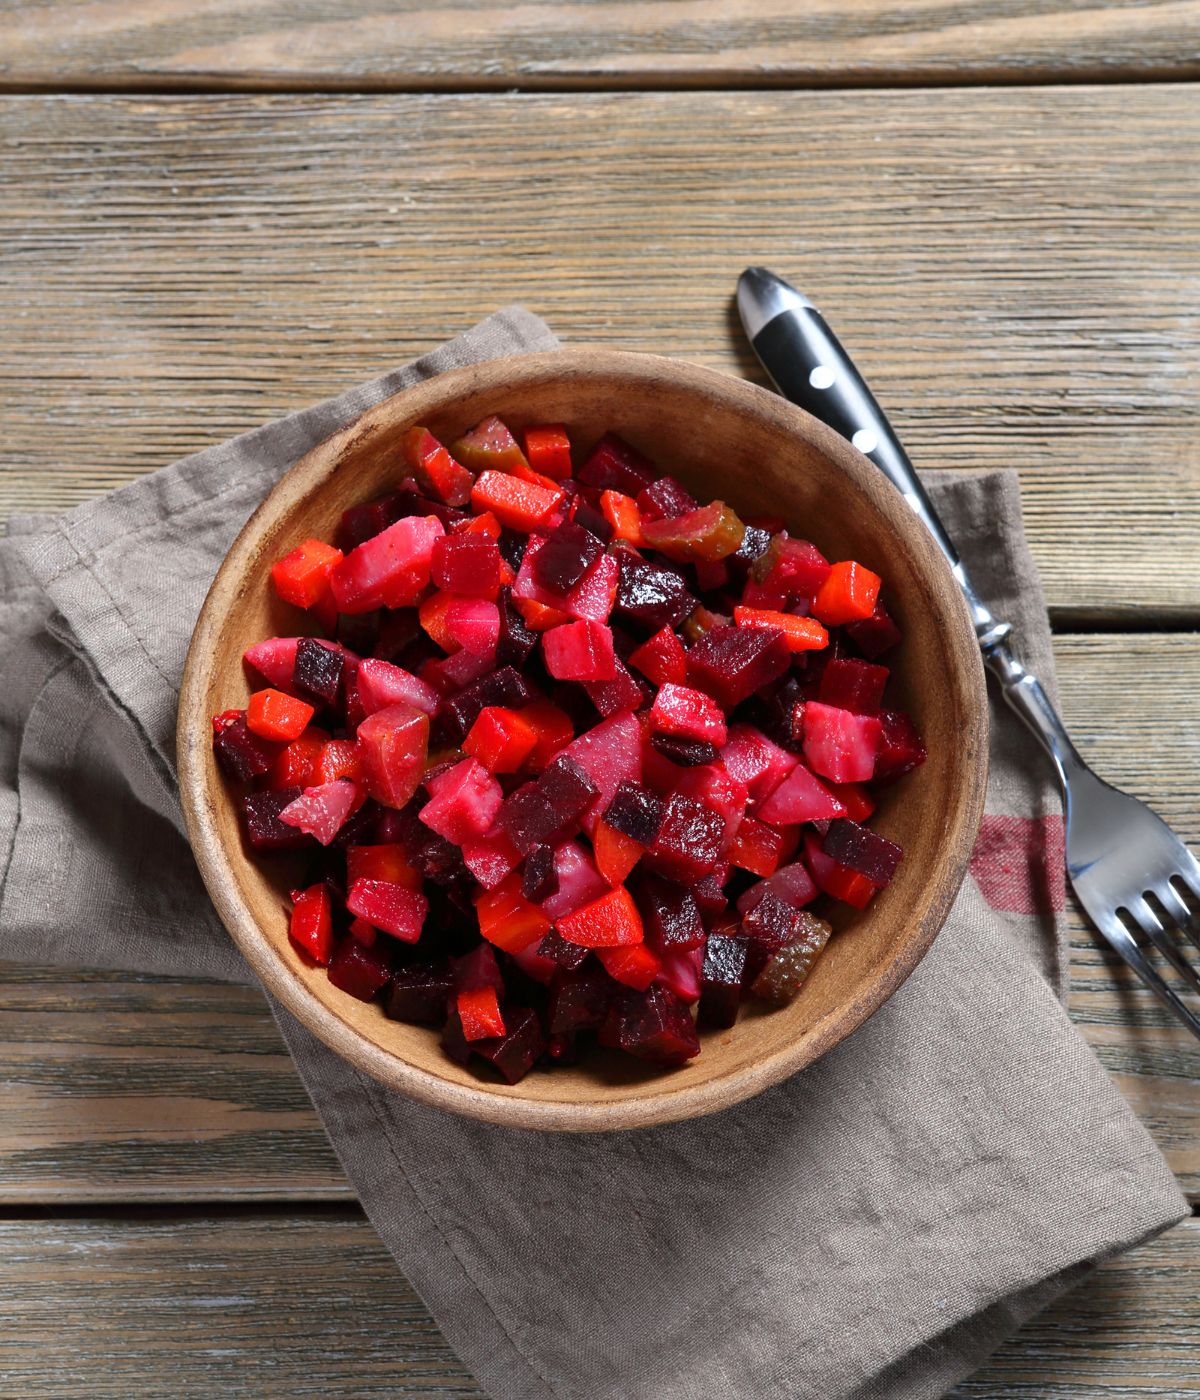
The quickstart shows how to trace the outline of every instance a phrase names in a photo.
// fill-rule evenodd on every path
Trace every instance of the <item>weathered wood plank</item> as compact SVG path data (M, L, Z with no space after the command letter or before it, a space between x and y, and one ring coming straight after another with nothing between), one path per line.
M0 1292L7 1324L0 1334L0 1375L12 1393L28 1397L86 1394L92 1400L122 1400L130 1394L393 1396L414 1400L483 1398L364 1220L299 1214L294 1217L202 1217L0 1221ZM1112 1262L1005 1345L988 1366L954 1391L954 1399L1137 1400L1146 1396L1182 1396L1200 1392L1200 1311L1193 1274L1200 1254L1200 1223L1193 1219L1158 1240Z
M206 984L65 972L30 972L9 966L0 976L0 1203L345 1197L349 1190L258 993ZM1081 748L1110 777L1151 800L1195 846L1200 847L1200 636L1060 636L1056 648L1066 715ZM1200 1200L1200 1045L1140 988L1076 915L1072 922L1072 1014L1133 1107L1148 1125L1193 1199Z
M734 7L711 0L611 0L607 3L555 0L500 7L491 0L401 0L382 9L366 0L272 0L249 7L218 0L186 5L170 0L51 0L32 6L5 0L6 22L0 32L0 81L10 86L230 87L527 88L554 86L821 85L1138 79L1194 76L1200 66L1196 35L1200 9L1192 0L1168 0L1132 6L1116 0L1015 0L939 0L916 8L899 0L863 0L849 5L826 0L798 6L783 0L750 0Z
M428 347L506 300L525 300L569 339L668 352L736 372L756 374L730 310L734 278L747 261L771 264L814 293L875 386L921 466L1019 467L1026 491L1028 527L1058 621L1200 617L1200 465L1195 454L1200 328L1190 294L1200 268L1200 108L1190 87L944 91L445 97L10 98L0 104L0 443L0 511L61 508L187 452L316 399ZM155 18L156 7L93 6L119 42L125 13Z

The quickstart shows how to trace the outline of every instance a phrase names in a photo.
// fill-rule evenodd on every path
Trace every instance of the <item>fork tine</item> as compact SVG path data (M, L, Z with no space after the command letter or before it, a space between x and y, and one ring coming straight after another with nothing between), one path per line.
M1194 991L1200 994L1200 977L1182 955L1171 936L1143 896L1126 902L1125 906L1140 928L1153 945L1190 987Z
M1196 947L1200 949L1200 929L1195 916L1176 888L1167 879L1152 891L1176 925Z
M1151 991L1200 1039L1200 1019L1179 997L1164 980L1146 958L1129 932L1114 914L1107 914L1104 918L1095 920L1101 932L1112 947Z

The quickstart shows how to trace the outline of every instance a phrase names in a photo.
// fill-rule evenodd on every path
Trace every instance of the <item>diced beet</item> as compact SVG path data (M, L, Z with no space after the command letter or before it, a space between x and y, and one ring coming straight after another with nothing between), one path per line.
M881 728L879 752L876 760L875 777L892 780L912 771L927 759L927 751L910 716L903 711L883 711L879 717Z
M619 564L615 557L609 554L601 554L567 596L564 610L573 618L599 623L607 622L614 606L619 580Z
M432 517L439 521L447 532L467 516L464 512L424 493L415 479L408 476L401 484L401 489L386 499L396 518L407 517Z
M297 644L292 684L301 697L315 704L332 706L337 703L344 660L341 651L332 645L309 638L301 638Z
M292 802L279 813L279 820L312 836L323 846L327 846L333 841L355 808L365 795L354 782L342 778L335 781L308 787Z
M653 980L675 993L686 1004L693 1004L699 1000L701 993L701 977L704 958L703 950L699 947L688 950L674 950L667 953L657 953L661 967Z
M742 929L746 936L761 943L773 952L792 941L799 927L800 912L782 899L769 887L750 911L743 916Z
M497 605L489 600L476 598L456 598L447 609L445 617L445 628L451 640L470 654L487 659L489 668L493 666L500 633L499 611Z
M829 661L822 671L817 699L823 704L848 710L854 714L869 715L878 714L889 673L888 668L851 658L834 658Z
M731 559L738 562L743 570L766 552L773 536L766 530L747 521L742 543Z
M818 889L858 909L864 909L877 894L877 887L863 875L840 864L822 850L823 836L814 831L804 833L804 858Z
M616 830L647 847L653 844L662 821L664 805L660 798L639 783L627 781L621 783L604 812L604 820Z
M472 1043L467 1041L457 1009L452 1003L447 1014L440 1038L440 1044L443 1051L453 1062L465 1067L470 1063L472 1056Z
M345 904L350 912L378 928L405 942L416 942L420 935L428 908L428 901L425 895L410 890L392 881L373 879L357 879L350 885Z
M747 959L747 945L743 938L712 934L705 945L698 1024L707 1028L722 1029L730 1027L735 1023L741 999L741 987Z
M431 556L431 578L439 589L456 594L478 597L493 597L500 582L501 553L496 542L484 534L474 532L443 536L435 541Z
M529 1008L509 1008L504 1009L505 1035L475 1040L471 1046L473 1051L493 1066L508 1084L516 1084L528 1073L546 1048L537 1014Z
M422 778L427 756L429 729L429 717L407 703L389 706L365 718L358 728L356 740L366 773L369 792L380 804L402 808L414 794Z
M450 729L454 740L461 742L484 708L490 706L519 708L533 700L534 696L527 680L510 665L506 665L471 683L444 704L439 713L439 722L445 722Z
M831 573L831 566L817 548L807 541L789 538L785 532L775 536L766 551L756 560L752 572L753 579L766 587L776 589L791 597L812 598Z
M774 1005L784 1005L794 999L816 960L825 947L832 932L831 924L803 910L799 916L798 929L792 941L771 955L753 981L751 988L753 995Z
M573 520L594 535L604 544L613 538L613 528L603 514L580 497L574 506Z
M737 723L729 727L729 740L721 751L722 762L731 776L745 785L752 801L759 802L783 781L797 764L797 758L773 742L752 724Z
M338 613L336 627L336 636L339 644L357 655L367 655L372 654L379 640L382 622L382 610L372 610L358 615Z
M365 613L382 606L397 607L414 605L429 581L433 543L445 533L443 525L434 515L406 517L351 551L330 573L330 587L339 611L352 614Z
M564 918L607 892L609 888L607 881L600 875L590 854L576 842L568 841L559 846L555 853L555 867L558 880L558 891L542 903L542 911L553 920Z
M578 481L602 490L614 490L635 498L641 490L653 483L656 474L652 466L638 451L615 434L608 433L597 442L578 473Z
M850 819L833 821L821 844L823 852L842 865L863 875L878 888L884 888L889 884L903 856L903 848Z
M295 669L296 655L301 637L274 637L252 645L243 654L243 661L276 688L286 691L291 687Z
M615 675L612 680L604 682L584 682L584 689L601 715L607 718L626 710L637 710L647 697L640 684L620 659L614 657Z
M497 825L487 832L468 839L461 844L462 859L472 875L484 889L493 889L505 879L520 863L521 857L505 830Z
M715 745L708 742L692 740L661 734L653 734L650 741L653 749L671 762L684 768L713 763L718 757L719 751Z
M729 900L724 888L729 879L732 868L728 862L720 861L713 870L691 887L691 894L702 914L711 922L714 917L721 915L728 909Z
M551 1035L571 1034L584 1030L598 1029L603 1023L614 993L614 986L610 978L598 966L577 972L561 975L551 986L546 1015L547 1029Z
M595 536L578 524L569 521L554 529L537 552L532 565L533 577L542 587L565 596L577 584L602 552L601 544Z
M303 790L297 786L250 793L243 799L242 808L246 840L255 851L274 851L306 848L313 844L312 838L302 831L280 820L280 813L301 795Z
M657 732L701 742L707 742L720 746L727 741L727 726L723 711L709 695L693 688L668 682L659 688L649 714L651 728Z
M842 802L802 763L796 763L787 776L759 806L758 815L761 820L777 827L843 816L846 810Z
M679 626L692 612L697 601L687 588L681 575L674 570L658 567L631 549L621 549L617 554L620 573L616 599L616 610L652 631Z
M496 652L496 663L503 668L523 665L536 645L538 634L531 630L512 604L510 588L502 588L498 602L499 614L499 633Z
M881 720L874 716L857 715L843 709L831 707L815 701L805 703L803 714L803 741L805 760L814 772L837 783L867 781L874 775L882 734Z
M724 819L712 809L691 798L675 792L667 801L658 835L647 858L654 869L684 885L693 885L714 868L720 857L725 827Z
M817 897L818 890L808 869L802 862L798 861L777 870L772 876L753 885L737 899L737 911L744 916L752 912L766 893L770 892L796 910Z
M717 813L723 822L721 841L722 852L726 851L735 836L746 812L748 797L747 789L728 774L720 763L688 769L678 780L677 792L693 799Z
M901 631L882 602L877 601L872 617L849 623L845 629L848 636L866 657L873 659L887 652L901 640Z
M371 1002L391 979L391 966L383 950L378 946L367 946L353 937L343 940L335 950L328 967L328 979L339 989L364 1002Z
M659 477L637 494L636 501L639 513L646 519L674 519L685 515L694 510L698 503L680 482L668 475Z
M612 799L622 781L640 781L642 773L642 753L641 728L633 713L622 713L602 722L567 745L562 752L580 766L595 785L599 794L584 822L585 830L589 828Z
M694 685L710 694L728 710L783 674L790 664L790 655L781 634L773 630L718 626L707 632L692 645L687 654L689 680Z
M385 1014L392 1019L414 1024L441 1025L446 1015L447 1003L453 990L453 979L447 961L415 963L395 970L384 1004Z
M537 951L540 956L551 960L568 971L578 970L586 960L590 951L583 946L572 943L562 937L553 927L544 937L538 946Z
M577 621L553 628L543 634L543 649L547 670L555 679L581 681L610 681L617 675L611 630L603 624L587 621Z
M694 1023L685 1003L668 988L654 983L643 992L626 992L611 1005L601 1033L602 1043L666 1067L682 1065L699 1053L700 1046Z
M537 943L532 943L526 947L510 955L515 966L529 983L528 994L535 994L532 984L548 986L558 970L558 964L552 959L540 955ZM510 986L520 980L510 972ZM526 989L522 987L522 995L527 997Z
M499 822L519 851L526 854L539 844L556 844L577 827L583 815L596 798L597 788L580 765L564 753L545 769L538 779L525 785L507 798L500 809Z
M393 705L407 704L429 716L436 712L439 702L436 691L426 683L399 666L376 658L366 658L358 664L355 674L360 703L366 716Z
M480 837L490 829L499 811L503 797L500 785L475 758L468 757L435 778L425 780L431 796L420 812L420 820L433 831L459 846L473 837Z
M653 879L646 882L642 894L641 903L644 913L647 939L659 952L668 952L674 949L686 950L698 947L704 943L705 932L699 908L690 892L668 881Z
M474 991L484 987L492 987L501 999L506 995L506 988L493 945L487 942L481 942L468 953L452 959L450 963L455 992Z
M214 723L215 729L213 743L215 757L226 776L238 782L248 782L268 772L283 746L278 743L263 739L250 731L246 723L244 711L237 711L218 718Z
M522 896L530 902L540 904L558 891L558 878L554 850L548 845L540 845L531 850L526 859L522 876Z

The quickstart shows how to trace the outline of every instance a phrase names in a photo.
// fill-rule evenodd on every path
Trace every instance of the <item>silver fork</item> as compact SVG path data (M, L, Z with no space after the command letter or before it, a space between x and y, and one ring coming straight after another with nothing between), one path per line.
M748 268L739 279L737 301L743 325L757 355L781 394L831 426L882 469L922 520L950 564L968 603L985 664L997 679L1006 702L1032 731L1054 764L1064 796L1067 874L1078 900L1104 938L1152 992L1200 1038L1200 1017L1186 1004L1146 954L1155 948L1191 991L1200 994L1200 977L1182 953L1177 931L1200 949L1200 920L1189 905L1188 896L1200 907L1200 863L1173 831L1147 805L1102 781L1081 758L1038 680L1014 657L1008 642L1012 625L997 620L976 594L959 557L895 433L856 368L813 304L789 284L763 268Z

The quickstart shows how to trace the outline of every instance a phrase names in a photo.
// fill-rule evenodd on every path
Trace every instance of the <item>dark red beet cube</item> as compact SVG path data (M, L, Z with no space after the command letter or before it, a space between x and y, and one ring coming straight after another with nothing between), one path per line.
M328 967L329 980L340 989L363 1002L371 1002L391 978L391 967L379 943L369 947L354 938L346 938L336 947Z
M680 482L668 475L663 475L637 494L636 501L640 514L645 518L653 520L679 518L696 509L698 503Z
M522 896L533 903L539 903L557 893L559 883L553 848L548 845L538 845L527 856L522 874Z
M712 934L707 941L702 972L698 1021L701 1026L717 1029L729 1028L735 1022L741 999L741 989L747 961L747 944L743 938Z
M687 652L689 682L717 699L727 711L785 673L790 663L790 656L781 634L771 629L755 629L718 625L702 635Z
M607 719L623 710L637 710L648 699L651 693L644 683L631 673L622 661L614 657L616 676L610 681L584 682L584 689L600 714Z
M568 521L552 530L535 554L531 554L533 580L542 587L562 595L568 593L579 581L602 552L601 542L581 525Z
M651 738L651 743L655 750L671 762L683 767L694 767L712 763L716 761L719 751L714 744L701 740L692 740L670 735L654 734Z
M392 1019L415 1024L441 1024L446 1016L448 1002L454 989L454 982L448 962L419 962L395 970L384 1004L385 1014Z
M455 993L475 991L488 986L492 987L500 998L504 997L506 989L493 946L486 942L481 942L468 953L449 960Z
M702 914L711 917L722 914L728 907L729 901L724 887L729 877L730 868L727 862L721 862L713 872L705 876L692 887L691 892Z
M507 1083L516 1084L529 1072L546 1047L537 1014L529 1008L504 1007L504 1018L506 1030L504 1035L477 1040L471 1043L472 1050L495 1068Z
M873 715L878 714L889 673L888 668L852 658L834 658L826 664L821 675L817 698L821 703L848 710L854 714Z
M538 634L529 628L511 601L511 588L505 587L500 592L499 607L500 629L496 652L496 664L502 667L514 667L524 665L537 642Z
M901 631L882 602L878 602L871 617L848 624L845 629L848 636L866 657L873 659L887 652L901 640Z
M663 627L676 627L694 611L697 601L687 588L680 574L675 571L655 566L633 550L621 549L618 554L620 569L615 610L655 633Z
M798 927L799 911L783 901L774 891L768 888L755 906L743 917L742 928L744 933L773 952L791 941Z
M607 543L612 538L613 532L612 527L604 515L585 500L579 499L575 505L572 519L603 543Z
M586 960L590 951L583 946L566 941L555 929L551 929L540 942L536 950L539 956L550 959L569 971L578 970Z
M572 1034L581 1030L598 1029L604 1022L616 985L601 968L594 967L578 972L557 975L550 989L546 1018L548 1032L552 1035Z
M927 759L927 751L910 716L903 711L884 711L880 713L881 731L880 743L876 759L874 774L875 778L895 779L917 767Z
M663 951L684 951L699 947L705 940L705 931L699 907L690 892L671 882L655 879L646 882L639 902L644 916L647 940L657 949Z
M336 629L336 640L359 657L372 654L379 640L382 621L380 611L358 614L338 614ZM350 667L343 673L343 691Z
M640 783L623 780L602 817L611 827L647 847L654 843L663 818L664 806L662 800Z
M694 885L713 870L720 857L725 824L720 814L689 797L674 792L667 801L659 831L649 857L652 868L686 886Z
M519 708L535 698L528 682L513 666L507 664L465 687L443 705L438 717L452 730L454 739L462 740L483 709L488 706Z
M443 1051L453 1062L465 1067L471 1060L473 1045L466 1040L457 1010L451 1007L443 1027L440 1043Z
M571 1065L577 1062L578 1056L578 1049L576 1038L570 1034L560 1036L551 1036L547 1038L545 1054L548 1061L553 1065Z
M601 1031L601 1043L666 1067L682 1065L699 1053L700 1045L695 1026L686 1004L673 991L653 983L646 991L629 993L618 998L612 1005Z
M480 532L441 536L434 542L431 560L431 578L439 589L462 595L481 597L490 595L499 584L501 559L499 548L495 541Z
M340 547L347 551L354 548L379 534L400 519L405 513L402 499L397 492L367 503L351 507L343 513L338 537Z
M598 789L581 767L563 754L547 767L537 780L522 787L506 799L499 813L498 821L520 853L527 854L537 845L555 845L574 831L586 811L598 794Z
M770 545L771 535L767 530L747 523L741 545L731 558L739 563L743 570L764 554Z
M242 807L245 833L248 844L256 851L294 850L315 846L313 838L298 829L279 820L279 812L302 794L303 789L297 785L283 789L250 793L243 800Z
M890 882L903 856L902 848L873 831L849 819L838 819L831 823L822 843L823 852L842 865L864 876L878 888L885 888Z
M246 725L244 711L230 712L230 718L221 717L217 720L213 743L215 756L223 772L234 781L247 782L266 773L271 767L280 745L253 734Z
M641 490L653 483L656 474L652 466L638 451L614 434L606 434L594 447L578 474L578 481L602 490L611 489L636 498Z
M297 644L293 684L301 697L314 704L333 706L338 702L342 674L345 664L343 655L329 646L311 638L302 638Z

